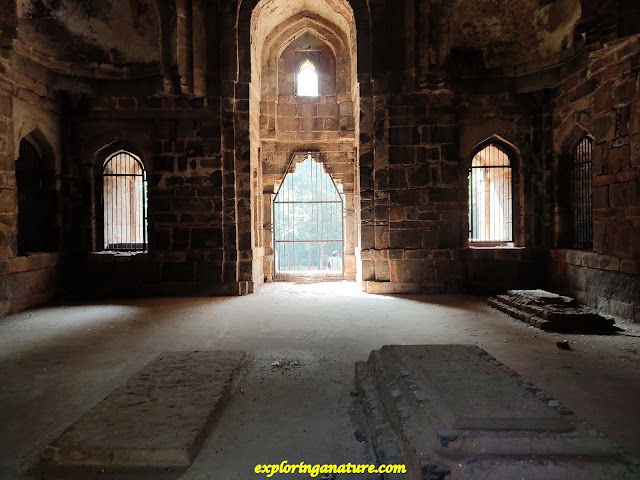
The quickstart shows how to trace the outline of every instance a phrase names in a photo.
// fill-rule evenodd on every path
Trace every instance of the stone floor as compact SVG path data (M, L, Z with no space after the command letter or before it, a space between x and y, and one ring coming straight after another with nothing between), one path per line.
M242 391L234 396L192 467L181 478L185 480L224 478L262 478L252 472L258 463L292 462L325 463L369 461L369 450L352 435L356 427L349 413L355 361L368 359L370 351L386 344L466 343L478 345L559 401L636 456L640 457L640 327L618 322L626 331L624 335L606 336L561 335L539 331L488 307L484 298L457 296L374 296L361 293L356 283L266 284L254 295L243 297L128 300L51 307L24 312L0 320L0 479L27 478L24 474L35 456L52 439L164 350L243 350L253 355L253 366L242 384ZM569 339L572 351L558 349L556 341Z

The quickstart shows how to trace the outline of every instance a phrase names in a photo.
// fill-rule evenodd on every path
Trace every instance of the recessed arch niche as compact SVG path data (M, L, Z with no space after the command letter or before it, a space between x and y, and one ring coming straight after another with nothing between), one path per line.
M251 179L251 207L253 264L252 277L254 284L272 280L274 263L272 212L275 194L293 157L305 152L318 152L325 169L336 184L340 184L345 198L344 240L345 278L354 281L358 275L359 221L358 149L360 105L359 96L356 33L356 21L351 4L346 0L327 1L260 0L253 9L250 24L250 49L249 124ZM297 67L306 59L312 59L319 76L319 96L298 96L295 87ZM239 78L244 78L247 66L239 64Z

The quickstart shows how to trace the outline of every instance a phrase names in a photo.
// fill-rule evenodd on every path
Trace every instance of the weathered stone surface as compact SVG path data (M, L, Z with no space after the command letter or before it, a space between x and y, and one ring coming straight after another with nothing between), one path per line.
M495 480L520 478L571 479L631 479L639 477L636 468L617 446L578 418L561 404L523 379L480 348L468 345L421 345L417 346L387 346L372 352L367 362L356 363L356 381L365 410L374 447L382 463L405 463L410 473L405 477L416 480L431 479L487 479Z
M462 0L430 8L430 1L395 9L391 0L356 9L346 0L274 0L272 9L245 2L236 9L203 9L202 2L169 2L158 10L147 0L137 0L139 12L124 0L110 0L72 12L66 2L12 1L0 21L0 187L0 260L18 255L15 174L15 154L21 137L32 137L55 173L57 215L51 224L64 250L65 292L119 295L173 289L176 295L214 289L221 292L241 281L259 284L274 273L271 197L296 152L315 151L345 194L344 251L347 280L361 273L364 281L420 284L423 291L438 283L441 291L484 293L537 285L548 250L571 247L573 213L570 184L571 154L583 136L593 137L593 243L594 251L605 254L598 275L620 270L620 262L640 259L640 216L637 171L640 160L640 123L638 95L639 42L637 10L620 1L602 6L596 2L523 0L496 10L493 0ZM103 216L99 176L102 151L113 142L140 155L148 175L148 238L154 275L139 275L140 261L132 258L118 268L117 280L91 258L100 247ZM468 166L477 147L495 139L512 153L513 243L532 252L526 257L493 258L478 262L463 258L453 269L442 263L424 268L424 260L436 261L434 249L463 250L469 246ZM594 300L605 296L632 306L638 298L623 298L615 291L586 294L584 273L565 265L552 265L575 297L606 308L614 303ZM297 71L303 60L312 61L319 83L319 97L297 95ZM398 252L395 264L375 255L359 268L354 253L357 248ZM570 254L570 267L579 267L582 254Z
M166 352L147 365L68 428L43 451L41 463L43 470L65 468L73 469L94 467L111 469L184 468L191 464L232 392L233 383L237 378L244 356L242 352Z
M505 295L489 298L489 305L543 330L563 331L598 332L611 332L616 331L615 323L613 319L602 316L595 310L588 307L577 305L574 299L570 297L557 295L543 290L511 290Z

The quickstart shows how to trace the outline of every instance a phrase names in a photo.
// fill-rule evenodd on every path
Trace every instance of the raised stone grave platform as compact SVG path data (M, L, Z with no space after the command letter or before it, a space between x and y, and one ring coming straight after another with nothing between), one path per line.
M245 356L243 352L178 352L164 353L147 365L68 428L46 448L41 457L39 468L41 478L81 478L71 474L83 471L82 478L89 478L89 472L106 470L119 472L151 470L163 471L185 469L191 465L213 425L231 394Z
M505 295L499 295L489 299L489 305L513 317L523 321L543 330L588 333L612 333L618 331L613 319L600 315L597 311L591 308L579 305L570 297L562 296L542 290L511 290Z
M408 476L384 477L423 480L489 479L494 480L531 479L559 480L640 479L638 465L629 460L617 446L578 418L558 402L527 382L480 348L468 345L423 345L419 346L387 346L372 352L367 362L356 363L356 382L365 410L370 435L380 463L389 464L404 463L409 471Z

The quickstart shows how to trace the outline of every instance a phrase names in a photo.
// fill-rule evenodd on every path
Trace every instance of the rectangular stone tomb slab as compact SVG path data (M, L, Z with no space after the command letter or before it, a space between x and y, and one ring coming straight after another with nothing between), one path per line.
M242 352L178 352L164 353L141 369L123 385L115 390L68 428L44 450L41 460L42 469L68 469L73 467L119 469L152 469L185 468L190 466L224 405L232 393L232 386L245 356Z
M595 310L585 306L578 305L573 298L558 295L542 290L509 290L506 295L499 295L489 299L489 305L515 318L523 321L543 330L586 333L612 333L618 330L613 319L602 316Z
M380 463L405 463L409 471L408 479L419 480L489 479L493 480L521 478L534 479L625 479L640 478L640 472L617 446L556 401L529 383L480 348L469 345L422 345L418 346L386 346L371 353L368 361L356 364L356 380L368 421L370 434Z

